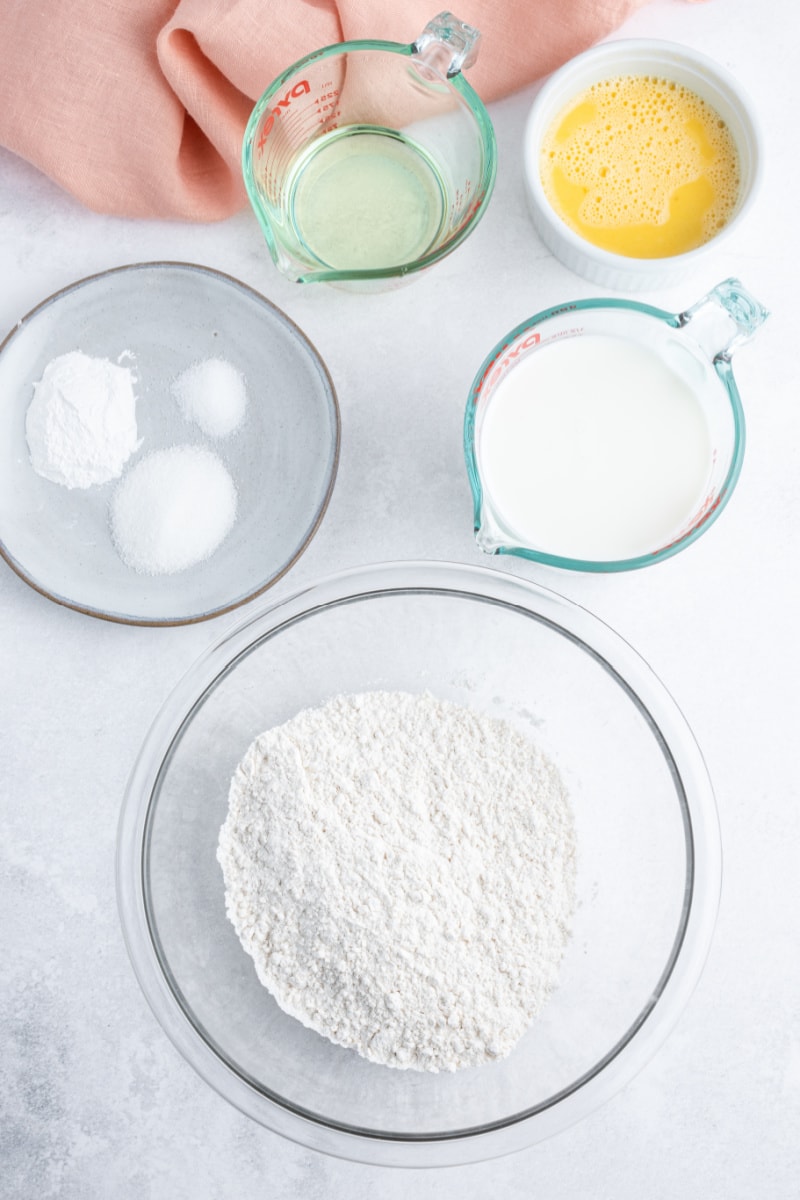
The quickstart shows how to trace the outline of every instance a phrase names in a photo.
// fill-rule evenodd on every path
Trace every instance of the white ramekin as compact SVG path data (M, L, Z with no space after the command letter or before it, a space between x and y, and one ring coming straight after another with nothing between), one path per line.
M570 60L550 77L537 95L526 123L523 151L524 173L529 203L535 228L548 249L570 270L604 287L632 290L672 286L690 277L708 252L733 235L752 206L762 178L763 140L750 100L734 76L707 56L689 47L665 41L646 39L624 39L603 43ZM576 95L597 82L614 75L657 75L687 87L712 105L729 127L738 149L741 172L740 194L735 210L725 227L704 245L686 253L659 259L639 259L616 254L592 245L569 228L553 210L545 195L540 176L539 159L541 140L551 123Z

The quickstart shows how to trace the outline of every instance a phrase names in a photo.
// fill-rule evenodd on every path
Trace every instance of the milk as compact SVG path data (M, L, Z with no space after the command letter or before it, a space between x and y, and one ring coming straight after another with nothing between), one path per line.
M712 449L706 418L693 390L652 349L628 339L603 335L582 335L539 347L509 371L492 396L478 433L478 464L485 493L498 520L519 543L558 556L597 561L626 559L657 550L674 538L699 507L709 483Z

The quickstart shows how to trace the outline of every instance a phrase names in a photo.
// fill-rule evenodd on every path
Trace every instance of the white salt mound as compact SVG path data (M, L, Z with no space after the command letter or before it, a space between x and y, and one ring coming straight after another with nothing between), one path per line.
M115 490L110 507L110 522L113 541L122 560L137 572L151 575L172 574L201 562L213 553L231 530L236 517L237 493L233 480L219 457L211 451L197 446L186 445L153 452L135 464Z
M26 413L26 435L33 469L42 477L70 489L83 489L119 478L128 459L140 444L138 440L132 370L106 360L73 351L55 358L48 363L39 382L34 384L34 396Z
M239 428L243 421L247 404L246 384L242 373L226 360L212 358L194 364L181 373L172 383L171 391L184 418L196 424L209 437L221 438L229 436Z

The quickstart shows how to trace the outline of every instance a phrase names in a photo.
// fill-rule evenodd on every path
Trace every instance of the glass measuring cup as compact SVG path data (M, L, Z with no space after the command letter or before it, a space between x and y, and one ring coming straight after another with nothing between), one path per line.
M631 301L604 299L576 301L540 313L518 326L490 352L475 377L466 408L464 434L466 464L473 497L476 542L488 554L511 554L555 567L595 572L621 571L651 565L687 547L712 525L728 502L740 474L745 444L744 415L730 360L737 347L750 339L770 314L736 279L727 279L685 311L675 314ZM637 554L613 557L580 556L562 553L557 545L534 539L505 513L487 482L486 423L501 388L519 366L557 344L562 355L573 353L578 340L594 336L625 341L654 354L696 400L709 438L704 481L691 507L670 531ZM641 502L641 497L633 494L625 499L631 506ZM587 515L592 502L580 500ZM522 454L533 448L521 445Z
M496 170L496 140L487 111L461 72L476 60L480 33L447 13L440 13L411 45L363 39L326 47L298 61L275 80L257 102L246 128L243 144L243 172L247 191L276 265L291 281L345 283L378 288L429 266L454 250L475 227L491 196Z

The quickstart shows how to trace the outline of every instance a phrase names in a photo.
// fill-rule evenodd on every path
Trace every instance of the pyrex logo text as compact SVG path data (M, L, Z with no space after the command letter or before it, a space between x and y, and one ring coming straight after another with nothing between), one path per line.
M279 99L276 106L272 109L262 129L257 146L259 151L263 150L266 140L272 130L276 116L280 116L281 112L289 107L291 100L299 97L310 92L310 83L306 80L301 80L288 91L283 99Z
M508 353L503 356L507 346L503 347L487 366L475 392L476 401L479 393L486 384L495 384L506 368L525 350L538 344L541 340L539 332L532 332L520 342Z

